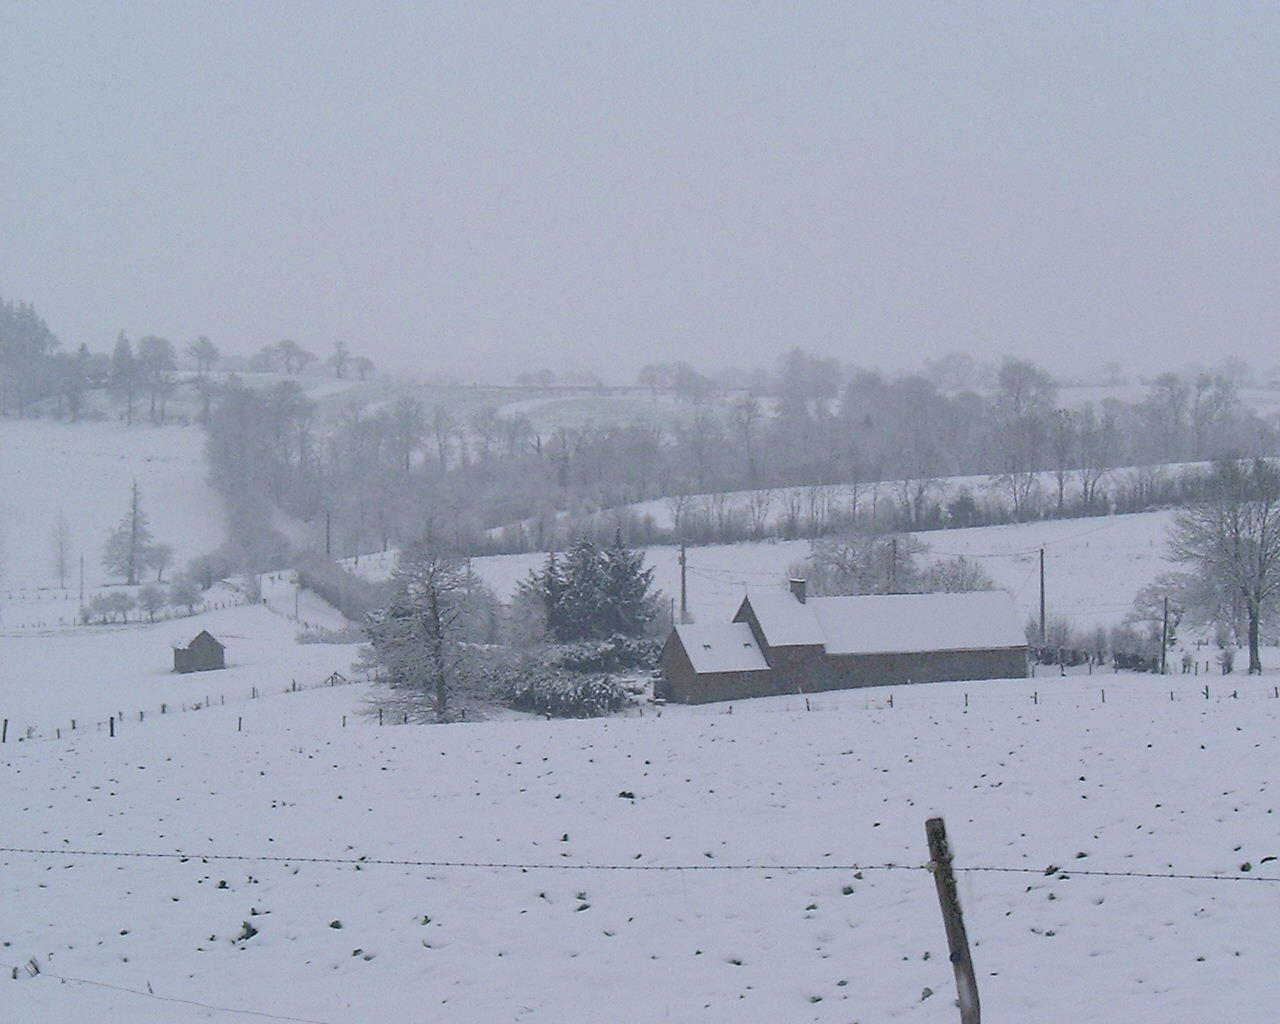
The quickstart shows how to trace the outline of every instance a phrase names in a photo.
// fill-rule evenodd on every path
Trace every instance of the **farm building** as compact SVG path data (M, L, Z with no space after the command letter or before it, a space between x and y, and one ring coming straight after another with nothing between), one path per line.
M173 647L174 672L185 673L221 669L225 668L225 646L207 631L200 631L185 648Z
M1011 598L1002 592L806 598L802 581L793 581L792 591L759 592L746 595L731 624L678 625L667 640L661 659L663 678L658 692L672 700L695 703L786 693L802 693L900 683L1023 677L1027 675L1027 643Z

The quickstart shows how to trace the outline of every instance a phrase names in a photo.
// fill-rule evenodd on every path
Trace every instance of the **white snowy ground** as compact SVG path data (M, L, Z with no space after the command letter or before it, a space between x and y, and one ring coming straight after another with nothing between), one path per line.
M790 514L802 523L857 509L862 515L875 515L889 505L902 502L904 483L909 494L915 492L909 480L854 484L829 484L661 497L595 513L597 525L609 531L622 511L649 518L660 529L673 530L678 508L688 521L717 522L721 516L738 515L744 523L752 519L753 505L758 505L760 521L777 533ZM994 475L971 475L939 478L931 481L928 500L945 505L966 492L981 504L1009 504L1008 488ZM1103 479L1103 488L1154 475L1168 479L1190 472L1203 472L1209 464L1202 461L1154 466L1118 467L1109 471ZM1035 473L1034 491L1042 508L1053 509L1058 486L1053 471ZM1082 485L1074 473L1065 482L1064 497L1069 503L1078 499ZM501 537L503 526L489 529L490 537ZM560 512L557 517L562 522L568 518L568 513Z
M114 739L101 730L0 746L6 782L0 802L0 1002L7 1020L63 1024L250 1020L247 1011L309 1022L474 1021L955 1021L954 987L924 845L923 820L944 814L960 867L1013 869L961 874L960 889L988 1020L1122 1023L1274 1020L1280 918L1272 911L1280 850L1273 780L1280 702L1270 696L1277 678L1213 680L1210 701L1195 691L1206 680L1105 674L1057 679L905 687L812 697L772 699L584 722L523 721L441 727L385 726L359 716L360 688L323 689L121 724ZM1087 875L1084 871L1223 876L1224 880ZM186 855L118 858L71 851Z
M1048 614L1065 616L1080 630L1120 623L1129 611L1136 593L1161 573L1177 567L1167 561L1165 536L1173 513L1159 512L919 533L917 537L929 547L921 562L958 555L974 560L990 574L998 586L1010 592L1025 618L1039 616L1039 548L1046 548L1046 597ZM688 548L688 598L691 615L700 622L728 621L748 588L784 587L789 567L804 560L811 548L808 541L769 541ZM472 559L474 570L505 600L517 584L545 562L544 554L518 554ZM645 549L646 565L654 569L654 583L668 601L679 596L678 549L664 546ZM358 570L374 577L384 576L394 563L394 553L362 557Z
M209 485L202 453L205 434L198 426L155 426L138 422L131 428L112 420L72 425L53 421L0 419L0 572L0 605L25 601L58 586L53 557L53 538L60 511L67 522L71 555L66 587L78 591L78 561L83 554L87 586L95 589L108 581L100 563L106 538L128 511L132 481L137 480L154 539L175 548L175 566L218 547L225 533L221 501Z
M292 618L292 590L287 597L281 592L268 607L235 605L197 615L148 625L70 627L36 633L23 630L0 634L0 716L9 720L9 740L24 736L53 737L57 728L69 733L74 718L78 729L98 728L112 715L122 713L126 723L164 713L179 712L205 703L233 705L251 699L254 692L279 693L293 686L315 687L335 671L347 676L356 657L355 645L297 644L294 638L303 626ZM204 628L225 644L227 668L220 672L174 675L172 646L184 646ZM307 593L298 609L307 620L329 628L340 625L340 616Z

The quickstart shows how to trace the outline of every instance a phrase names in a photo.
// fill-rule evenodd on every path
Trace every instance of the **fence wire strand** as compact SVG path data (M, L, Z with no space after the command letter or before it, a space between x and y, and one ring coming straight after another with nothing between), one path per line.
M385 866L439 869L474 869L520 871L679 872L735 872L778 873L807 871L844 872L932 871L931 864L902 864L890 862L877 864L838 863L824 864L781 863L763 864L669 864L531 863L487 861L440 860L357 857L288 856L267 854L192 853L180 851L133 851L0 847L0 853L35 856L74 856L155 860L245 862L347 866ZM1183 872L1160 872L1129 870L1081 869L1053 865L1043 868L1011 866L953 865L955 872L1021 874L1066 879L1074 876L1171 880L1280 882L1280 876L1258 875L1246 872L1230 875Z
M61 975L50 972L37 965L34 973L26 966L4 965L15 977L19 972L27 971L33 979L47 978L55 981L103 988L160 1001L191 1006L217 1012L232 1013L295 1024L331 1024L321 1020L249 1009L223 1006L180 997L161 995L149 990L137 989L122 985L89 979Z

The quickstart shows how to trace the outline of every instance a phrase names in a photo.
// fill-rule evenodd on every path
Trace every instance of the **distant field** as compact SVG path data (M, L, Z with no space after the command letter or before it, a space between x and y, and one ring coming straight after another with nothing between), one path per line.
M1099 404L1106 399L1117 399L1129 404L1140 404L1151 391L1149 384L1122 384L1120 385L1066 386L1058 389L1057 402L1066 407L1078 407L1087 403ZM1264 416L1280 412L1280 388L1258 387L1243 387L1238 390L1238 397L1243 404Z
M1119 624L1130 609L1136 593L1161 573L1175 567L1167 559L1165 537L1173 513L1161 512L918 533L917 537L929 548L920 561L960 556L973 560L990 574L997 585L1011 593L1024 618L1039 617L1039 548L1046 549L1046 606L1050 616L1063 616L1079 629ZM784 587L790 567L806 558L811 548L809 541L765 541L729 545L689 546L687 592L689 611L697 621L728 621L747 589ZM473 558L474 571L505 601L519 582L544 563L545 554L534 553ZM665 610L680 597L678 547L655 546L645 549L646 564L654 569L654 585L662 591ZM394 561L394 553L362 557L359 571L374 578L386 575Z
M78 562L83 554L87 587L109 582L100 562L105 540L127 511L132 481L136 479L155 540L173 546L177 565L217 547L225 537L221 500L207 483L202 453L205 433L198 427L156 426L140 422L129 428L116 421L68 424L52 420L0 420L0 515L0 599L11 590L57 587L51 542L60 512L68 522L74 569L67 581L68 588L78 587Z

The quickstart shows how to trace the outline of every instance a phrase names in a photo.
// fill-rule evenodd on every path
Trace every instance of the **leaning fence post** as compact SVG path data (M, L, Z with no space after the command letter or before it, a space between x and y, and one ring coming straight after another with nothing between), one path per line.
M926 833L930 854L930 869L934 875L949 949L949 957L955 973L961 1024L980 1024L980 1008L978 991L966 933L964 928L952 866L952 856L947 839L943 818L931 818L926 821Z
M9 719L5 718L1 727L0 725L0 742L7 742L7 732Z

